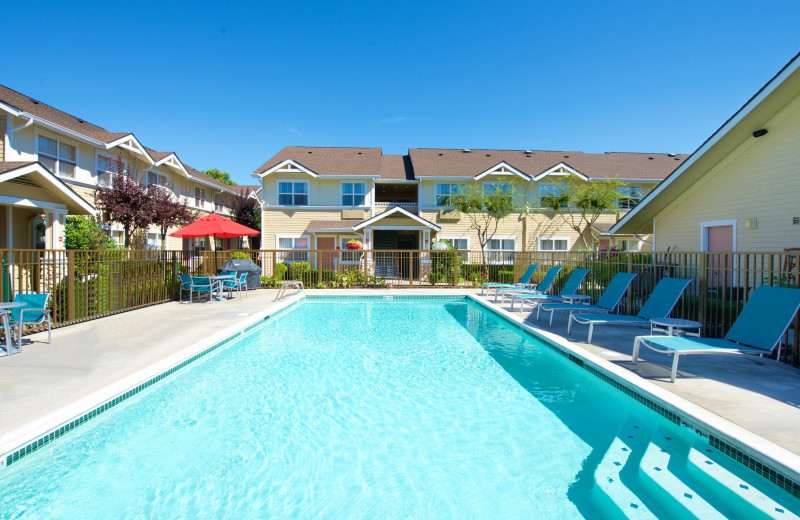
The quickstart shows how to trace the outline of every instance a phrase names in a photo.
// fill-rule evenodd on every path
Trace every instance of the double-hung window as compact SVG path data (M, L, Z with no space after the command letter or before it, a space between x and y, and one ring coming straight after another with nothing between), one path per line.
M642 197L642 191L640 187L622 186L617 188L618 197L617 202L617 209L632 209L639 203Z
M77 151L75 146L70 145L42 136L38 136L38 159L47 169L61 177L75 178L75 174L77 161Z
M310 243L309 238L306 234L301 236L293 237L279 236L278 239L278 248L282 250L299 250L302 252L284 252L280 253L283 262L287 263L296 262L309 262L309 255L308 251Z
M539 183L539 199L541 207L545 207L552 208L557 199L565 195L565 184L561 183L553 183L547 184ZM561 202L560 207L566 207L565 201Z
M160 250L162 245L161 236L160 232L156 231L147 231L146 236L146 250Z
M460 184L441 184L437 183L435 189L435 205L438 207L448 207L452 205L452 197L463 192L464 185Z
M515 187L511 184L503 181L488 181L483 183L483 190L485 194L489 194L499 190L509 195Z
M113 177L117 172L116 164L114 160L106 156L98 155L97 158L96 172L97 178L97 185L103 187L111 187Z
M167 184L167 176L153 171L149 171L147 174L147 185L153 185L161 187L165 187Z
M195 190L195 206L198 207L202 208L204 204L206 197L205 189L200 188L196 187Z
M218 212L222 212L225 206L224 203L224 196L220 193L218 193L214 195L214 203L215 211Z
M513 264L514 262L515 238L494 238L496 239L491 239L487 242L486 249L488 252L488 262L494 264Z
M461 259L460 262L465 263L469 262L469 253L467 252L469 249L469 238L465 237L451 236L452 237L444 236L439 236L438 240L445 243L449 244L452 248L456 250L465 251L464 253L460 253L459 255Z
M360 182L343 182L341 185L341 202L342 206L363 206L365 203L366 187L366 183Z
M340 253L340 263L354 264L359 263L363 252L359 250L347 250L347 242L353 239L358 239L358 237L351 237L347 238L340 238L340 248L343 252Z
M561 251L568 251L569 247L569 239L565 237L539 237L538 240L539 250L542 251L556 252Z
M278 184L278 204L284 206L304 206L309 204L309 187L308 182L302 181L280 181Z

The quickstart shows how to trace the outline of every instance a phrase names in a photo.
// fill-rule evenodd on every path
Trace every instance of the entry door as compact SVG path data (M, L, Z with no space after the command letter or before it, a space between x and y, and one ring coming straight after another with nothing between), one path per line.
M710 253L719 252L733 252L733 225L705 227L706 237L706 251ZM709 285L712 287L717 287L722 285L731 286L733 264L732 266L733 258L728 258L727 272L725 272L724 258L723 255L712 255L709 255Z
M336 239L333 237L317 237L317 250L325 250L325 252L318 252L317 255L319 255L318 262L319 268L323 270L331 270L335 268L334 264L337 254L330 251L336 249Z

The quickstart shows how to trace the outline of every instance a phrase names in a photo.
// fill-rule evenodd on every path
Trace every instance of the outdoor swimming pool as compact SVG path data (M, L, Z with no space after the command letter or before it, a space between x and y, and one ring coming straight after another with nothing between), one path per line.
M687 518L687 510L702 518L794 518L799 501L770 482L710 448L701 437L683 429L591 374L533 337L468 299L303 301L54 442L19 460L0 474L0 518L622 518Z

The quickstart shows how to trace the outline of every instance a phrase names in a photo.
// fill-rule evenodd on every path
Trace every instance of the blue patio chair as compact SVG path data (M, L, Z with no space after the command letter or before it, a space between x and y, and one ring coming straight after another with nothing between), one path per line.
M671 382L675 382L680 355L689 354L753 354L761 356L770 354L778 346L778 358L780 354L780 345L781 339L800 307L800 289L775 287L762 285L756 289L724 338L706 338L679 336L640 336L635 339L632 357L632 364L637 364L640 346L644 346L658 352L673 356L671 375Z
M498 294L502 293L501 302L504 302L506 295L510 295L518 293L539 294L545 294L551 287L555 279L562 269L562 266L552 266L547 272L539 284L530 284L536 288L534 289L526 289L519 287L498 288L495 292L495 300Z
M690 283L692 279L662 278L655 287L647 300L636 315L608 314L603 315L591 314L586 315L572 313L570 317L567 332L571 332L572 323L589 324L589 331L587 342L591 343L594 325L608 323L620 325L650 325L650 319L668 317L684 290Z
M247 273L243 271L238 277L231 280L224 280L222 285L223 289L228 290L230 296L232 297L232 291L235 290L239 292L240 299L243 288L246 296L247 292ZM237 273L233 273L234 275Z
M30 294L16 294L14 298L14 303L24 303L26 306L11 308L9 311L9 324L12 329L16 327L16 332L18 340L18 350L21 350L22 340L22 328L26 325L39 325L47 323L48 337L47 343L51 343L51 320L50 318L51 310L47 308L50 297L50 293L32 293Z
M537 292L533 293L514 293L510 294L511 300L511 310L514 311L515 300L520 301L521 310L524 310L524 303L539 304L547 302L554 303L563 301L563 296L576 294L578 289L589 272L589 269L580 268L574 270L565 283L559 295L552 295L542 294Z
M183 291L190 292L190 301L191 299L191 293L192 277L187 274L178 274L180 281L179 301L182 302Z
M500 287L529 287L531 278L538 267L538 264L531 264L526 270L523 274L520 279L516 284L500 283L486 283L482 284L481 295L483 295L485 290L488 289Z
M611 280L606 289L598 300L595 305L591 305L576 303L543 303L537 306L537 320L539 320L541 311L550 312L550 326L552 326L553 316L556 311L582 314L589 313L612 313L619 303L630 284L637 274L633 273L617 273Z
M191 276L190 295L189 302L192 302L194 292L202 293L207 292L209 295L209 301L211 301L214 292L218 287L217 283L213 281L207 276Z

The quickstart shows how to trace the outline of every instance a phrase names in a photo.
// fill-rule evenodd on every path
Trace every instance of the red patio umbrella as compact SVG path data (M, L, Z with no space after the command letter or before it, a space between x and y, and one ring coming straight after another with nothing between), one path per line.
M195 238L209 236L216 238L230 238L260 234L260 231L256 230L235 222L228 218L215 213L211 213L182 228L168 235L184 238ZM216 253L214 256L216 270Z

